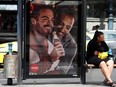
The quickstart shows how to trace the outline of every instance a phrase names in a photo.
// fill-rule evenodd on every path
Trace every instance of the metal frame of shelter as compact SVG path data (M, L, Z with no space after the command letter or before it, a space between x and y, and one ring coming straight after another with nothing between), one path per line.
M25 44L24 38L25 34L24 36L26 26L23 24L27 24L26 23L25 17L26 19L25 11L26 7L25 7L27 2L31 0L23 0L25 1L21 0L17 0L17 8L18 6L17 13L18 11L17 20L17 29L18 45L18 62L19 60L18 67L19 65L18 70L18 81L17 81L20 86L22 83L22 78L24 78L25 80L26 76L25 78L26 74L25 76L26 73L24 73L22 76L22 72L25 72L25 67L24 69L22 69L22 65L23 61L22 63L23 53L21 52L24 52L25 47L22 46L24 46L23 42L23 40ZM77 41L79 41L78 44L79 50L78 48L79 58L80 66L79 66L81 71L80 72L80 78L82 85L85 81L84 82L85 78L85 74L86 74L84 66L85 60L85 53L86 39L85 40L86 36L86 0L82 0L82 4L81 13L82 11L81 16L82 17L78 19L81 20L81 25L79 30L78 28L78 32L81 34L77 35L81 38Z

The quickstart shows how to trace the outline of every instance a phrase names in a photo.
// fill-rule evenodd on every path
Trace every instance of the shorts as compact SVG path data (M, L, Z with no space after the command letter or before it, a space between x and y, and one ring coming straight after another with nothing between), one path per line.
M94 56L90 58L86 61L88 62L86 63L93 64L97 67L99 67L99 66L102 61L106 61L105 62L109 60L113 60L113 58L112 57L108 57L104 59L101 59L96 56Z

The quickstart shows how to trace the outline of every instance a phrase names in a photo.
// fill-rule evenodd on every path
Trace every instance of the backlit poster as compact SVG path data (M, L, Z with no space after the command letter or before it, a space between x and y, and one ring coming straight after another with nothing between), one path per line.
M55 0L56 1L50 0L52 1L44 0L33 0L28 3L28 6L31 7L27 9L27 15L26 34L26 59L28 63L27 64L28 67L27 72L29 76L39 76L37 77L46 76L70 76L77 76L77 60L78 50L77 35L77 31L79 23L78 24L79 5L81 5L82 4L80 0L73 1L69 1Z

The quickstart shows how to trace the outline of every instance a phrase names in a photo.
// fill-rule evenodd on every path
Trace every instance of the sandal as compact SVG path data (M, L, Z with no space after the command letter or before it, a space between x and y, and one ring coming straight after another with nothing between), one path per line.
M116 86L116 84L112 82L107 84L109 84L109 86L114 87Z
M112 87L116 87L116 84L112 82L109 83L109 82L105 80L103 81L104 85Z
M103 83L104 85L109 86L109 84L107 80L104 80Z

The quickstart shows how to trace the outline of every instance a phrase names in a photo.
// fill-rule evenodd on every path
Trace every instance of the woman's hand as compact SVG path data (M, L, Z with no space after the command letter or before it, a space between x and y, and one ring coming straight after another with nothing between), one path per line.
M98 53L100 52L96 51L95 50L94 55L98 55Z

